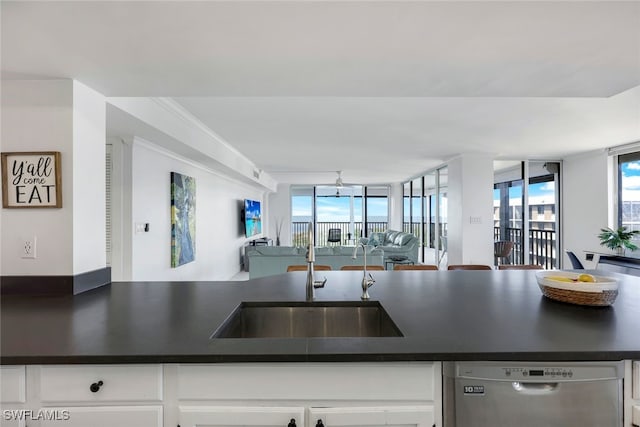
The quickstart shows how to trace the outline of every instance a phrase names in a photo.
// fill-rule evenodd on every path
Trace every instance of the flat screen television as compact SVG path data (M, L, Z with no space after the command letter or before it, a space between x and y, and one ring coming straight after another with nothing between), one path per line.
M262 233L262 229L261 220L262 220L261 203L258 201L248 199L244 199L244 217L245 233L246 237L251 237Z

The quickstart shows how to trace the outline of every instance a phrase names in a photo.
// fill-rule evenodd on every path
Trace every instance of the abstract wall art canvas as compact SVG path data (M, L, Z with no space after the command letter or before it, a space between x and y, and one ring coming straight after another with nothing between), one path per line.
M171 267L174 268L195 260L195 254L196 186L194 178L175 172L171 172Z

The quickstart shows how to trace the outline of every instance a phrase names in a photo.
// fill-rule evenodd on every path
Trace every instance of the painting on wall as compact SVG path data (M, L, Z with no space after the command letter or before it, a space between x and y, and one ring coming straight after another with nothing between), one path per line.
M171 267L175 268L195 260L195 220L196 190L195 179L191 177L175 172L171 172Z

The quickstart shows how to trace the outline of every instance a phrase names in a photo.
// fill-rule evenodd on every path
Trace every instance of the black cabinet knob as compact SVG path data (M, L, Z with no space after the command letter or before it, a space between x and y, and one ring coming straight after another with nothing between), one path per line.
M321 419L318 419L316 425L316 427L324 427L324 425Z
M297 427L296 424L295 418L294 420L293 418L289 420L291 421L289 422L287 427Z
M90 391L94 393L98 392L103 385L103 381L99 381L96 383L92 383L90 386Z

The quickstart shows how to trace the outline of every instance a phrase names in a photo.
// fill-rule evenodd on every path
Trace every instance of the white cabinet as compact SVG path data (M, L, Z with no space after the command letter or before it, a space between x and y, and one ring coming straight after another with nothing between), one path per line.
M209 426L222 427L247 426L292 427L292 418L296 427L315 427L319 419L324 427L354 427L358 426L385 427L424 427L441 426L441 364L429 362L390 362L386 363L305 363L185 364L175 365L177 410L177 424L181 427L200 427ZM165 417L166 426L171 426L172 414ZM165 413L173 414L173 410L165 406Z
M4 412L7 411L18 411L23 409L26 401L26 370L24 365L7 365L0 367L0 406L2 410L0 421L0 427L24 427L25 423L24 419L18 419L22 416L17 412Z
M69 427L163 427L163 374L162 365L31 365L26 367L3 366L1 371L2 409L1 427L53 427L62 425ZM5 403L5 399L16 404ZM4 413L10 409L14 413Z
M21 365L11 366L13 365L8 365L0 367L0 401L2 404L13 403L24 403L26 399L26 379L25 366Z
M68 411L68 419L48 420L43 420L39 422L41 427L124 427L163 427L163 408L159 405L153 406L98 406L82 407L46 408L50 411L58 411L59 414L63 411Z
M309 413L309 427L357 427L361 426L374 427L385 427L389 426L400 427L431 427L435 424L434 407L429 405L421 406L409 406L403 407L399 406L351 407L315 408L310 408Z
M46 403L61 402L113 402L132 401L145 402L154 401L159 402L163 400L162 385L162 365L54 365L41 367L40 394L41 401Z
M303 407L260 407L230 406L179 406L179 427L222 427L241 426L280 427L304 427L305 411Z
M439 393L440 375L439 363L423 362L389 362L385 363L277 363L186 365L178 365L178 399L183 400L222 400L231 398L245 400L260 399L278 400L287 399L310 400L421 401L433 401Z
M43 407L50 413L58 411L66 411L68 420L41 420L41 427L58 426L62 423L67 427L163 427L163 374L162 365L48 365L40 367L39 397Z
M58 365L2 366L1 379L3 409L29 410L32 416L42 412L44 417L24 421L2 419L0 427L53 427L62 425L70 427L246 427L314 427L320 418L325 427L424 427L441 426L441 364L437 362L373 362L369 363L264 363L218 364L114 365Z
M625 427L635 426L640 427L640 361L625 361L625 371L624 394L625 408L624 412L625 424L624 422ZM627 380L631 377L631 381Z

